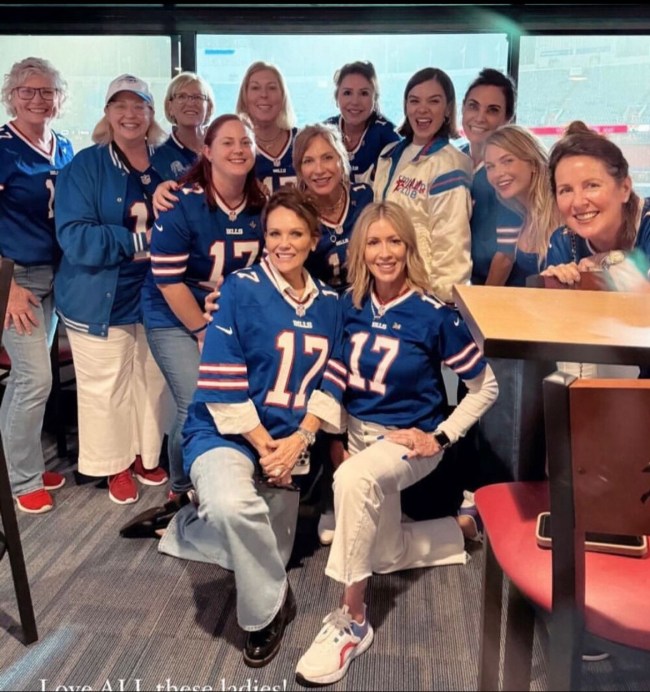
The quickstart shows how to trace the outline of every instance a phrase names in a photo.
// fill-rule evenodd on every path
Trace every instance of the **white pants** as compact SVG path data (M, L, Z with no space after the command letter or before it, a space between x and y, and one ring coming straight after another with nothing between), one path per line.
M404 446L384 440L377 441L378 436L386 434L389 430L379 425L350 418L348 432L349 450L352 456L341 465L334 474L334 497L336 529L325 572L330 577L349 586L371 576L372 572L386 573L413 568L466 563L463 534L454 517L415 522L402 522L400 492L435 470L443 453L430 457L419 457L408 460L402 458L409 450Z
M143 325L110 326L107 339L71 330L67 332L73 356L77 390L79 442L79 472L91 476L105 476L117 474L129 467L137 454L141 455L145 469L158 466L162 443L168 417L169 393L165 381L149 349Z

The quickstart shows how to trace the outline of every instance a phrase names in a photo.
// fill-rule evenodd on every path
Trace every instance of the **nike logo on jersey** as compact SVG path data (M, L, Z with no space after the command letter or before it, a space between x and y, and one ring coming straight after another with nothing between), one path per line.
M216 328L228 335L232 335L233 334L233 330L232 327L227 328L216 325Z
M460 324L460 318L458 317L457 316L454 320L454 326L458 327Z
M162 232L163 232L163 226L156 223L154 223L154 226L157 231Z

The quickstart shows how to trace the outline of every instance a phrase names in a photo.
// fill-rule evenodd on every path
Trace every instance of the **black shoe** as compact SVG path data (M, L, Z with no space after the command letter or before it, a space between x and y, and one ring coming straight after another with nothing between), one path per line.
M178 512L179 509L190 502L189 497L187 493L183 493L176 499L168 501L165 505L151 508L138 515L120 529L120 536L127 538L159 538L162 536L156 532L166 529L174 515Z
M256 668L265 666L275 657L279 650L285 628L296 617L296 602L289 584L284 602L276 615L269 625L259 631L249 632L245 648L243 652L243 659L245 664L250 667Z

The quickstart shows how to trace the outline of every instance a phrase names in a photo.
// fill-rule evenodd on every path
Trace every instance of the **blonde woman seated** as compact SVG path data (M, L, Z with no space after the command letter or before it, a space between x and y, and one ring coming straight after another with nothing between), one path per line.
M415 230L407 213L394 202L379 202L365 207L352 234L348 257L350 289L342 299L343 356L348 382L344 400L349 417L348 434L351 456L340 465L334 476L336 528L325 573L344 587L341 602L325 619L323 628L297 665L297 680L303 684L331 684L344 676L351 661L369 647L374 637L365 606L365 590L372 572L383 573L429 566L465 563L464 535L455 516L402 524L399 492L434 471L443 458L444 450L457 441L490 406L499 392L495 378L458 313L430 295L426 269L417 251ZM469 392L450 416L446 418L446 395L441 370L443 362L465 381Z

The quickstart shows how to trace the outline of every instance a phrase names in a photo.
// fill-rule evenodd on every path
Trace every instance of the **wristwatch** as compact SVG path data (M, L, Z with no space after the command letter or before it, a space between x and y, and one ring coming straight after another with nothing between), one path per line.
M314 443L316 438L316 433L310 431L303 427L299 427L295 432L302 438L305 443L307 448L311 447Z
M444 450L450 447L452 443L446 433L441 430L433 431L433 436L436 441L440 447L440 448Z
M620 263L624 261L626 257L626 255L623 251L619 250L610 250L604 257L601 262L601 269L608 270L612 266Z

